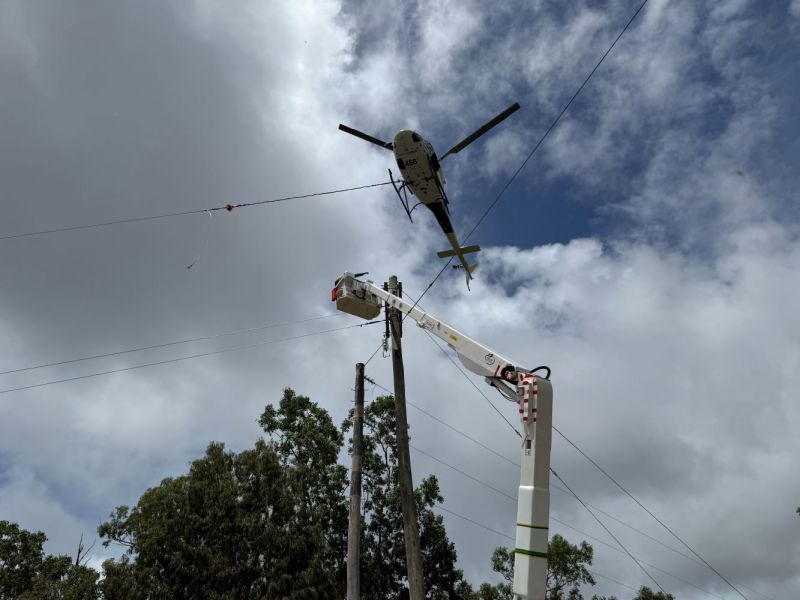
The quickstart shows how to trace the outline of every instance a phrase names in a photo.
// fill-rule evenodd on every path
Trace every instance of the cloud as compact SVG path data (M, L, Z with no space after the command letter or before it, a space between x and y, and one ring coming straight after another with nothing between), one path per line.
M783 24L753 17L754 2L707 4L651 1L501 203L514 218L488 218L480 227L481 267L469 294L459 274L446 271L422 301L422 307L525 366L551 365L556 393L556 424L727 575L776 598L796 589L800 549L793 534L800 488L787 474L798 449L793 379L800 362L794 304L799 247L788 158L771 143L785 133L789 92L776 81L768 45L791 39ZM445 167L458 231L465 232L518 165L619 31L631 8L628 2L547 4L405 3L390 9L369 3L217 4L109 7L87 13L50 4L4 3L0 63L7 84L0 93L0 176L14 209L5 213L3 233L251 201L382 181L392 155L335 130L340 121L386 139L403 126L419 128L441 151L516 99L524 109ZM327 295L339 272L367 270L379 283L395 272L416 299L442 266L431 257L442 241L431 216L416 210L414 226L405 221L391 190L378 189L203 216L5 242L0 309L1 365L10 368L319 316L333 311ZM235 449L250 446L259 433L255 418L288 385L320 402L340 421L351 403L352 363L365 360L379 347L381 326L329 334L1 396L2 516L48 533L50 552L71 552L81 530L89 534L116 504L132 503L145 488L182 471L213 438ZM409 401L516 461L519 438L433 344L412 326L404 336ZM357 322L340 317L3 377L4 388L309 333ZM412 444L514 496L518 470L411 407ZM513 502L416 453L415 474L440 476L447 507L513 536ZM665 540L607 481L556 436L552 464L587 501ZM535 232L551 225L535 206L540 189L597 206L596 235L535 247ZM464 569L474 582L492 578L488 562L493 547L509 541L445 515ZM708 571L614 524L637 555L723 596L729 593ZM552 515L601 539L609 539L578 504L554 489ZM634 565L597 543L597 570L623 581L647 583ZM389 386L392 370L379 351L367 369L377 382ZM529 231L518 247L506 244L509 229ZM699 597L694 589L666 579L681 598ZM502 414L514 418L514 407L490 394ZM554 523L574 542L586 536ZM743 550L745 542L763 549L756 556Z
M786 478L788 458L799 450L792 426L800 417L792 397L792 379L800 360L791 300L798 292L792 274L800 249L775 226L745 230L738 237L751 239L710 269L690 262L678 252L662 253L640 244L607 250L591 239L529 250L502 248L485 250L482 279L468 300L426 308L459 324L471 324L465 332L529 366L547 363L554 369L556 424L723 572L769 593L772 585L759 574L768 571L788 589L792 588L798 549L795 535L780 529L794 523L793 504L800 495L796 482ZM627 500L598 474L558 437L554 439L553 466L581 496L619 516ZM605 534L574 505L555 494L552 514L605 540ZM684 558L661 555L635 535L630 544L647 559L676 574L687 568ZM734 539L779 548L774 555L763 553L744 572L737 564L740 549ZM469 502L461 509L481 521L499 524L491 512L506 510L503 498L484 508ZM599 572L629 570L618 558L598 547ZM698 572L691 581L714 588L717 584L711 574ZM515 479L512 467L501 488L512 494ZM738 522L726 544L720 533L728 522ZM506 431L494 446L508 448L513 437ZM648 527L641 514L630 520L640 527ZM476 418L471 414L461 425L474 432L467 422ZM634 581L641 577L634 569L627 573ZM453 497L452 488L445 488L445 498ZM506 282L506 290L493 281Z

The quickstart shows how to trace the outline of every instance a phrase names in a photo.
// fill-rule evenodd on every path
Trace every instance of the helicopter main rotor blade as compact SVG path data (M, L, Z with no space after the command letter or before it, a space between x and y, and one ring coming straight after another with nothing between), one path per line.
M393 146L390 142L385 142L362 132L339 123L339 130L343 131L350 134L369 142L389 150L393 150Z
M457 144L438 159L442 160L450 154L456 154L483 135L491 129L500 123L513 113L520 108L519 103L515 103Z

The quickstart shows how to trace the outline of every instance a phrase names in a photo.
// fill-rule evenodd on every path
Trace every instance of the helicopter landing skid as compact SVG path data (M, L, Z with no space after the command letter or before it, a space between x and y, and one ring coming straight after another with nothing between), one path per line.
M391 169L389 169L390 181L410 221L413 223L413 220L411 216L411 211L414 209L409 207L407 188L407 184L404 180L399 187L395 183Z

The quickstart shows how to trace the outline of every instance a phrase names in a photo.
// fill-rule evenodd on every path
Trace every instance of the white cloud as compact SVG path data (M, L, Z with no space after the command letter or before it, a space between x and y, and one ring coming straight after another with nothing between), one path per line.
M548 362L554 370L556 423L722 570L777 598L796 588L800 551L794 533L800 490L788 473L800 448L794 432L800 420L792 384L799 365L796 309L797 225L778 211L786 192L765 165L781 113L744 43L762 24L748 21L745 1L705 8L694 2L651 2L537 157L538 169L606 194L606 218L621 221L606 237L531 248L485 247L473 292L465 293L462 277L447 272L422 302L427 310L529 367ZM180 81L150 94L134 70L129 68L142 118L114 94L81 95L62 81L52 84L59 111L42 109L34 116L72 142L68 153L49 137L35 158L52 169L31 182L86 172L67 199L28 187L7 228L29 229L43 217L91 221L112 213L142 214L235 201L246 201L380 181L392 155L336 131L339 121L382 137L403 126L421 126L450 142L514 99L524 109L474 149L487 159L478 170L463 162L446 166L451 189L510 174L627 18L628 3L554 10L545 3L490 7L473 3L384 8L323 3L225 5L200 2L180 8L164 61L184 51L192 58L166 72ZM16 366L329 313L327 292L341 270L369 270L378 282L396 272L415 298L441 266L430 258L442 241L428 213L407 224L391 192L385 189L214 215L207 248L195 269L185 270L206 229L192 220L38 241L16 249L22 261L5 269L0 311L3 365ZM212 438L238 449L253 444L259 413L287 384L321 402L340 420L349 406L353 362L367 359L381 337L375 326L1 397L0 452L8 467L0 488L4 517L51 535L51 551L66 552L118 503L130 503L163 476L181 473ZM404 337L409 399L514 459L518 439L429 341L411 326ZM517 470L448 432L411 408L413 443L513 494ZM513 532L513 505L417 455L416 474L438 473L448 507L503 531ZM553 457L556 469L592 503L651 531L609 486L556 438ZM96 363L98 370L334 327L354 320L330 320ZM488 578L491 548L507 542L446 516L465 571L477 581ZM137 127L125 131L126 146L151 149L128 157L117 142L104 146L93 137L118 123L82 128L115 104ZM728 593L707 573L634 537L634 551L723 595ZM579 507L554 493L553 515L606 539ZM641 573L597 545L598 572L640 583ZM4 378L9 386L81 374L95 367L74 366ZM108 189L132 187L124 201L85 202L101 184L102 166L115 176ZM384 386L391 382L390 367L378 354L368 370ZM44 46L31 50L40 77L52 58ZM217 87L231 90L207 107L203 102ZM81 146L106 147L107 164ZM170 127L184 118L198 138ZM179 140L171 152L157 152L171 137ZM697 597L673 581L682 598ZM224 101L238 100L230 118ZM151 150L163 164L147 163ZM755 557L743 544L763 548ZM177 105L158 103L174 94ZM180 186L196 177L198 188Z
M547 363L554 369L556 425L615 475L719 569L742 582L764 570L790 578L773 588L764 581L750 583L763 591L791 589L799 550L796 535L781 529L795 524L794 508L800 493L786 460L800 450L794 429L800 418L792 390L800 356L793 299L799 291L793 272L800 255L798 242L789 242L778 225L750 226L734 236L732 253L710 267L699 266L678 253L661 253L641 244L603 250L597 242L586 240L531 250L501 248L485 250L482 278L491 285L476 285L470 297L453 305L452 298L432 311L468 328L466 332L530 366ZM554 466L578 492L618 516L626 503L609 483L595 479L579 458L557 438L554 443ZM687 567L681 558L653 555L654 550L638 537L630 542L646 559L678 574ZM594 532L598 528L557 495L553 505L554 515ZM738 564L741 540L764 547L777 545L776 554L763 553L747 568ZM641 576L598 547L598 571L619 573L622 568L634 582ZM486 523L493 511L506 509L501 498L484 510L474 503L464 510ZM715 586L714 578L700 572L693 581ZM496 441L497 448L509 446L506 434ZM511 492L514 479L511 471L504 488ZM641 517L631 521L643 528ZM511 286L506 292L496 282Z

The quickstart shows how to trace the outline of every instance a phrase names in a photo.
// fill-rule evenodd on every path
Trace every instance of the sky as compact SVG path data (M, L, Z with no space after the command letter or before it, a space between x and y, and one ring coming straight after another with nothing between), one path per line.
M650 0L571 107L468 240L483 247L471 292L458 272L445 271L420 303L428 311L521 365L552 367L555 425L749 598L795 598L800 588L800 480L797 476L800 416L794 379L800 371L798 158L800 2ZM461 236L474 227L640 4L629 0L483 3L476 0L395 3L349 2L52 2L0 0L0 236L222 206L386 182L392 154L336 130L340 122L387 140L400 128L415 128L441 152L516 100L523 108L481 140L444 163L454 225ZM411 297L419 297L443 265L435 253L447 246L430 214L417 211L411 225L390 188L385 187L222 211L0 240L0 372L196 338L195 342L0 375L0 517L48 534L47 551L72 554L118 504L130 504L164 477L182 474L212 439L236 451L252 446L260 434L256 419L288 386L318 402L340 423L351 405L355 362L365 362L380 344L383 326L318 333L361 323L357 318L334 313L329 290L341 271L366 272L378 283L396 274ZM488 561L495 546L513 544L518 451L518 437L423 332L406 327L404 345L414 480L434 473L441 482L445 523L469 582L497 581ZM741 597L688 552L560 436L553 436L552 467L648 568L661 587L682 599ZM594 544L597 585L584 592L629 597L642 584L656 587L577 501L553 488L551 532ZM228 352L17 391L8 390L220 350ZM391 363L378 351L366 371L381 386L391 387ZM513 424L517 409L472 378ZM97 544L91 554L94 565L120 551ZM433 415L506 458L490 452L428 416ZM477 484L428 454L497 489ZM383 391L368 387L367 401Z

